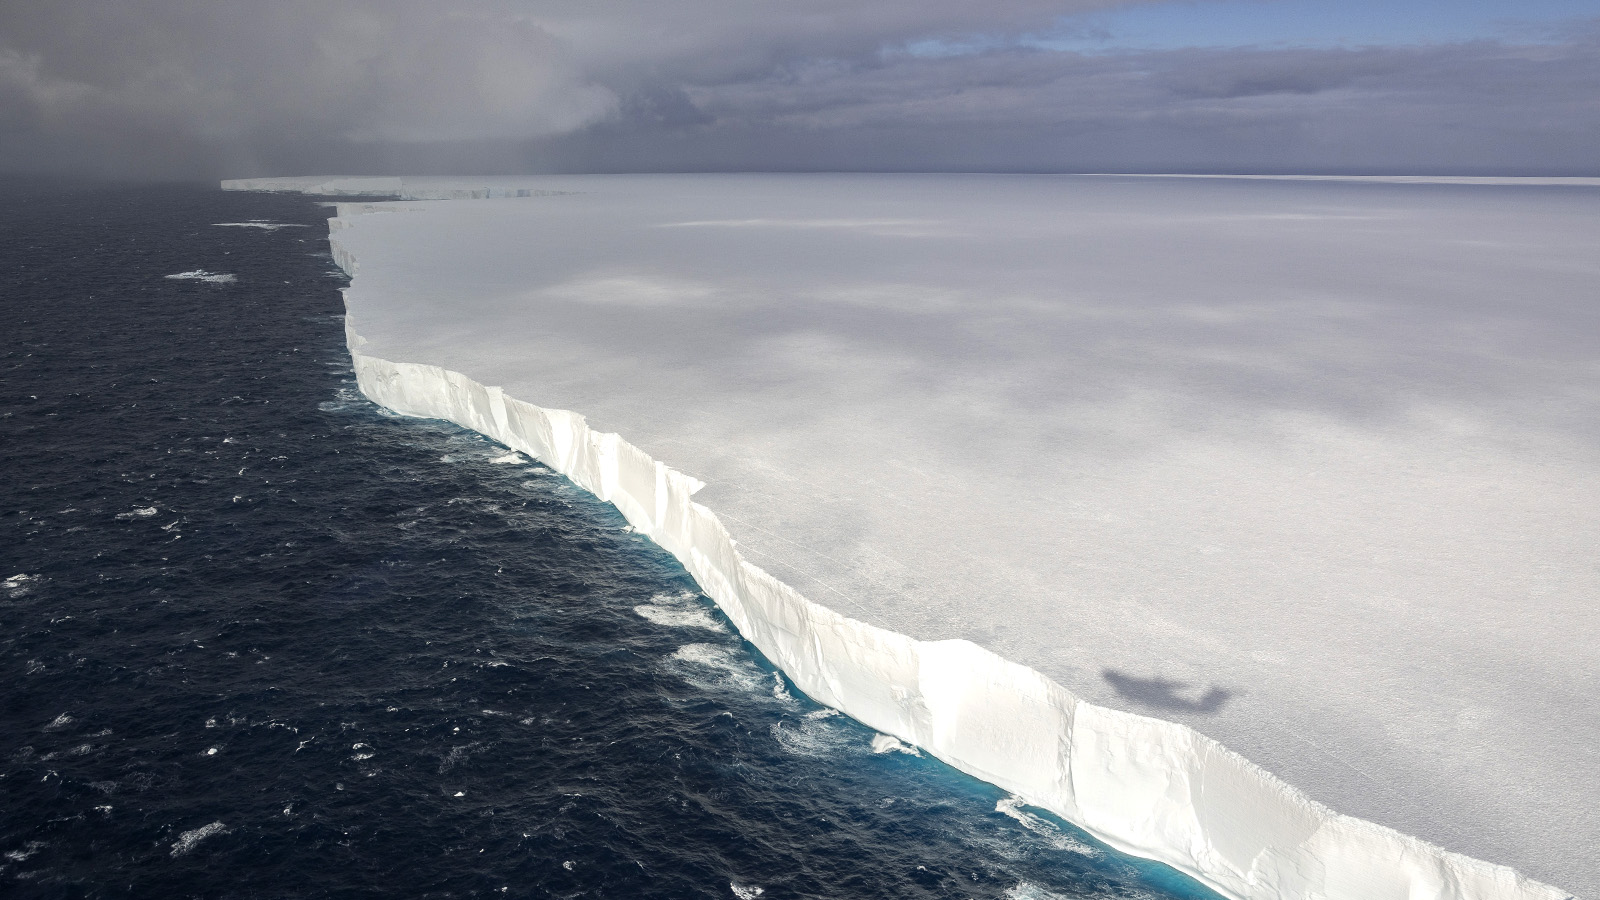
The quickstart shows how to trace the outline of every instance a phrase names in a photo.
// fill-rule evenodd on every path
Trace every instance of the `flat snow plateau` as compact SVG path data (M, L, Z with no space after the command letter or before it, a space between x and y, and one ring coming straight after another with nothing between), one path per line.
M360 265L346 301L367 355L449 368L539 406L573 410L708 486L694 498L717 513L748 559L809 597L850 616L922 639L966 638L1046 675L1089 701L1190 724L1331 807L1600 898L1600 325L1600 186L1577 183L1436 183L1035 176L722 176L568 176L472 183L507 199L399 202L348 217L338 239Z

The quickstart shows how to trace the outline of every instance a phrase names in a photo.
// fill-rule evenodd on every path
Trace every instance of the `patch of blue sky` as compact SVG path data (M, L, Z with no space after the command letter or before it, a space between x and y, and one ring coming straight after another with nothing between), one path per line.
M1316 48L1437 44L1496 39L1517 44L1563 42L1579 27L1600 25L1600 0L1326 0L1169 0L1062 18L1054 30L1021 36L982 35L918 41L903 47L904 52L923 57L958 56L1004 47L1022 46L1087 53L1194 48L1264 47L1269 48L1307 47Z

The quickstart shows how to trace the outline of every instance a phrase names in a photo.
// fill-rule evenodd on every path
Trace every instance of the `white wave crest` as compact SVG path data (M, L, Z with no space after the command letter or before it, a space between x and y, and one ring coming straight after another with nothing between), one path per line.
M1095 848L1074 838L1049 821L1024 809L1025 801L1014 795L1008 795L997 802L995 810L1019 822L1023 827L1044 839L1049 845L1055 849L1090 857L1097 857L1101 854Z
M237 280L235 275L223 273L213 273L198 269L165 276L165 278L172 280L192 280L218 284L224 284L233 283Z
M1007 890L1004 895L1009 900L1070 900L1070 898L1050 892L1024 881Z
M175 857L185 854L194 848L199 842L217 834L224 833L227 829L223 822L217 821L195 829L181 833L178 840L172 846L171 856Z
M897 752L915 756L921 755L917 748L909 745L892 736L879 733L874 735L871 741L872 753L879 754L893 752Z
M811 757L821 757L837 755L850 749L851 739L849 733L828 721L838 715L832 709L822 709L806 714L799 723L783 722L775 723L769 728L775 740L784 750L797 755Z
M0 588L8 597L13 598L21 597L29 592L32 586L41 580L40 576L21 573L9 577L0 582Z
M309 227L303 224L295 223L280 223L261 220L253 220L245 222L213 223L213 227L224 227L253 228L268 231L274 231L284 228Z
M742 654L726 647L702 643L693 643L679 647L672 659L692 664L688 680L696 686L709 689L732 687L741 691L757 692L765 679L763 673Z
M651 597L648 604L636 605L633 609L640 616L656 624L668 627L691 627L724 633L728 630L713 618L707 608L697 600L698 595L688 592L684 592L677 595L658 594Z

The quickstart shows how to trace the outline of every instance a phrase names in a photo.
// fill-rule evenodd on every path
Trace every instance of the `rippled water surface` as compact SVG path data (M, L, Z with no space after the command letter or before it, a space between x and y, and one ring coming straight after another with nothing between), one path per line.
M302 198L229 194L202 188L11 184L0 217L0 379L0 678L0 894L10 897L446 897L1213 897L1171 870L1115 854L1074 829L805 699L739 638L671 558L626 528L621 516L544 468L452 425L391 417L359 397L351 380L322 208Z

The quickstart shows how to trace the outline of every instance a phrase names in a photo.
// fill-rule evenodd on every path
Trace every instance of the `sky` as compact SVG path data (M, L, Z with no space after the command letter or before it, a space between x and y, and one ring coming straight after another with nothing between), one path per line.
M511 174L612 171L1084 171L1600 175L1600 0L986 0L273 0L9 0L0 6L0 173L47 172L111 177L207 178L289 174Z

